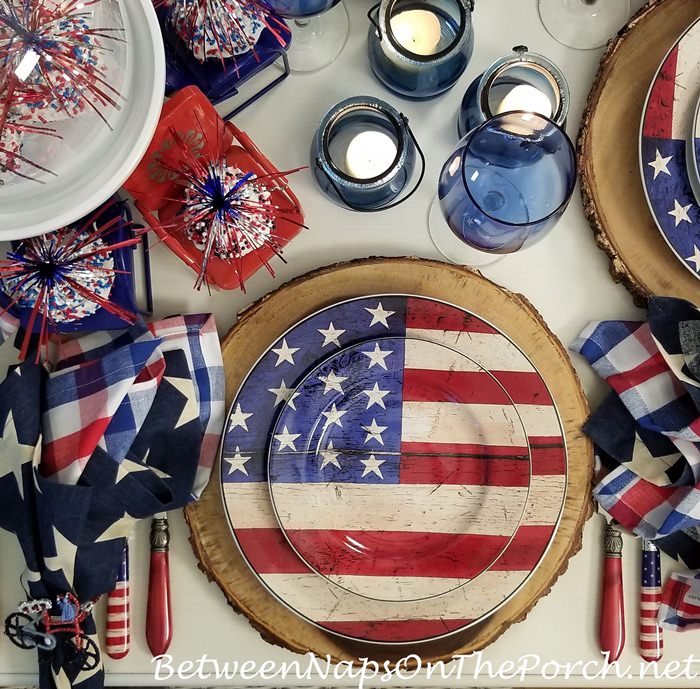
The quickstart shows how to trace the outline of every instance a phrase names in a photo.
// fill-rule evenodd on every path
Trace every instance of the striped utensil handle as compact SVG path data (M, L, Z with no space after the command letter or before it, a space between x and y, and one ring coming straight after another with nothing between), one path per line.
M123 556L114 590L108 594L107 605L106 632L106 654L113 659L121 659L128 655L130 648L130 595L129 572L129 559L128 544L124 550Z
M642 539L642 561L640 607L640 654L643 659L650 662L660 660L663 655L663 633L657 622L657 618L662 595L661 583L660 554L658 548L650 541Z

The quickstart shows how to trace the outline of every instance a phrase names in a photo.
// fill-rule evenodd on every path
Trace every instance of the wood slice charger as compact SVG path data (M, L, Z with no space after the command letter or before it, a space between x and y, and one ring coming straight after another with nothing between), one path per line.
M222 344L226 372L227 402L231 403L245 377L263 352L280 336L304 317L336 302L367 295L392 293L419 295L443 300L475 313L506 333L532 361L551 390L564 426L568 451L567 493L562 519L549 549L534 574L506 604L480 624L439 640L409 647L387 647L348 641L324 632L293 614L268 592L249 569L230 534L222 503L218 464L201 500L184 511L191 531L191 544L205 574L219 585L233 609L244 614L267 641L300 653L328 654L336 661L368 657L379 661L396 660L410 653L419 653L424 661L450 658L453 654L473 652L491 643L512 624L523 619L541 596L546 595L557 578L566 569L569 558L580 549L583 524L591 512L590 486L593 464L592 446L580 430L589 413L586 399L566 351L525 298L507 291L468 269L427 260L402 258L372 258L331 266L291 281L243 312Z
M582 193L585 210L598 244L610 258L612 276L629 290L638 305L642 306L650 295L659 295L680 297L700 304L700 281L690 273L668 246L653 220L643 190L639 165L639 133L644 105L650 85L664 57L687 27L700 16L700 2L696 0L658 0L643 8L608 45L588 99L577 144Z

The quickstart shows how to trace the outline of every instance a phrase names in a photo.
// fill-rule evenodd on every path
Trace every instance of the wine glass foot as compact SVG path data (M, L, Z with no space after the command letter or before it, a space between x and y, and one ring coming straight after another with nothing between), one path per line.
M290 25L292 29L292 39L288 54L291 70L295 72L304 73L317 71L329 65L337 59L345 47L349 33L349 18L343 2L341 2L331 10L306 19L290 20Z
M505 256L501 254L495 254L478 250L463 242L453 233L443 215L440 206L439 198L436 196L429 211L428 222L430 236L439 253L448 261L457 265L464 265L477 268L487 266L502 260Z
M630 13L630 0L538 0L538 8L541 21L548 33L556 40L566 46L576 49L593 49L602 47L617 33L628 20Z

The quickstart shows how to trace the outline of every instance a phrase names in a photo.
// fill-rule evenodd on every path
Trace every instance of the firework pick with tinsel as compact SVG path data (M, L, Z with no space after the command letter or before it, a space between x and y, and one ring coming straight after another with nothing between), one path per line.
M123 299L124 281L131 278L124 269L131 262L125 262L123 255L142 240L141 236L126 228L120 205L113 200L89 217L73 225L39 237L27 239L15 244L5 260L0 261L0 280L2 312L9 311L21 318L25 334L20 354L22 359L26 358L34 335L38 336L37 359L47 350L50 334L78 330L82 324L92 320L95 329L100 329L96 320L103 310L113 318L112 327L123 327L138 321L133 300Z
M292 171L280 173L243 131L230 122L224 122L205 95L195 87L188 87L175 94L164 106L160 121L148 152L125 185L146 222L169 248L197 273L197 287L205 284L227 289L243 287L246 280L263 265L273 275L271 262L304 227L302 209L286 178Z
M119 7L110 0L0 0L0 67L5 73L4 98L14 108L19 110L24 120L44 123L77 116L85 112L95 112L107 124L106 109L119 108L121 96L111 81L108 66L108 55L114 52L116 43L124 43L123 27L95 26L96 16L109 16Z
M273 255L281 258L281 242L276 229L280 216L303 225L294 218L298 213L298 208L280 207L274 193L285 190L287 176L302 169L268 172L246 168L236 157L223 150L223 141L221 137L212 147L211 142L205 142L204 156L197 156L175 130L169 131L175 146L162 160L162 167L173 175L178 183L179 195L170 199L178 207L168 226L170 232L192 243L202 254L195 286L199 290L208 280L210 264L215 261L223 261L231 267L242 290L245 291L243 260L253 254L273 277L274 273L268 257Z

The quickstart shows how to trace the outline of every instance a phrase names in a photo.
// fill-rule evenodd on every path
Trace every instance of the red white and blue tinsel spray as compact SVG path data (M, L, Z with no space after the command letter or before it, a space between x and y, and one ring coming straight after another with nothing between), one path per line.
M0 286L9 298L9 305L2 313L14 308L31 310L20 354L21 360L26 358L34 333L38 332L39 345L36 352L37 362L42 351L46 351L51 334L57 331L61 323L70 323L92 315L101 307L131 325L139 318L109 299L116 276L120 271L115 268L114 253L118 249L133 246L141 241L140 235L111 244L109 236L122 220L118 216L98 226L97 221L107 209L108 204L81 222L42 236L23 240L7 254L7 258L0 261Z
M155 7L167 7L169 21L196 59L203 63L206 59L218 59L223 61L255 50L255 45L262 32L266 29L273 33L281 45L286 45L289 38L289 31L285 24L265 10L252 0L154 0Z
M195 288L200 289L207 281L207 269L213 257L231 264L243 291L245 291L242 260L254 252L270 274L275 274L266 257L270 252L284 261L281 254L281 243L276 234L276 223L283 215L292 223L292 211L283 209L274 203L273 191L286 188L286 177L303 168L259 176L228 161L221 140L214 146L205 145L204 150L209 152L199 157L175 130L170 130L174 144L170 153L163 156L159 164L177 183L179 197L171 199L180 206L174 224L167 227L171 233L193 243L203 254Z

